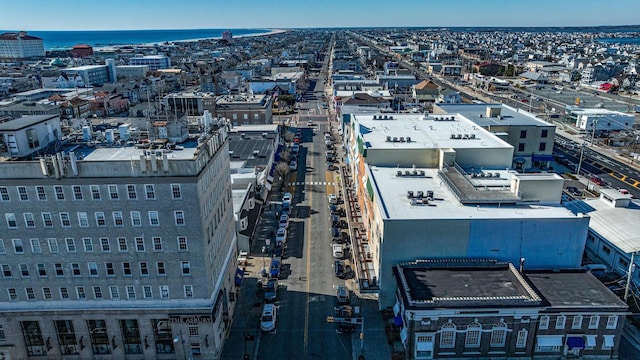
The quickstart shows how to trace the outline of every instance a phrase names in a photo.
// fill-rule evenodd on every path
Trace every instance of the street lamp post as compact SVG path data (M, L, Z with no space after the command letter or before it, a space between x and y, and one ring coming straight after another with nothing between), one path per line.
M583 142L581 145L581 150L579 162L576 171L576 175L580 175L580 172L582 164L584 157L585 144Z

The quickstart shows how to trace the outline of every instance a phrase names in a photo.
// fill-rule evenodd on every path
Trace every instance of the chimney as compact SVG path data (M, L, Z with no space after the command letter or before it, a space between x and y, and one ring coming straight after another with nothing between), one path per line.
M520 263L519 272L522 274L524 270L524 268L525 258L523 257L520 258Z

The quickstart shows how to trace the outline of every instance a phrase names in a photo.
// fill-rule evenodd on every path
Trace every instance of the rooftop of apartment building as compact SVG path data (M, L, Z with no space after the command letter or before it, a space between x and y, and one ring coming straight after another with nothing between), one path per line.
M511 107L503 104L435 104L434 106L449 114L459 114L471 120L478 125L487 128L493 125L498 126L545 126L552 127L553 125L537 117L533 114L529 112Z
M510 148L510 145L468 119L458 114L451 115L395 114L362 114L355 115L356 123L360 125L360 133L368 148L381 149L439 149L450 148L458 149L489 148Z
M240 94L236 95L227 95L219 96L216 101L216 105L222 105L245 104L250 104L261 105L268 100L268 96L263 94Z
M522 181L526 180L546 182L563 181L558 175L550 173L546 174L520 174L512 170L482 171L492 177L468 177L464 179L445 179L443 174L436 169L431 168L404 168L371 166L368 175L372 190L378 194L377 198L384 218L392 220L447 219L464 219L468 220L485 219L564 219L580 217L558 203L545 203L527 202L511 188L512 178L517 177ZM466 204L447 186L447 181L452 182L462 193L463 200L470 204ZM462 182L468 183L466 189L461 186ZM422 194L422 201L417 200ZM412 175L415 169L417 175Z

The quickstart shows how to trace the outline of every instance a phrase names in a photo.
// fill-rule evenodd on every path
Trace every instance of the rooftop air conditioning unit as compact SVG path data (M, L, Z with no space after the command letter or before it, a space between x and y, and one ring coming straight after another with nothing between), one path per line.
M400 142L404 142L405 140L405 138L404 137L400 137Z
M425 171L423 170L419 170L418 172L419 176L425 176Z
M393 137L393 142L398 142L398 137Z
M393 117L391 114L389 117L390 120L394 118Z
M494 177L499 178L500 177L500 173L496 172L494 173Z
M426 199L432 201L434 198L434 192L432 190L428 190L427 193Z
M403 172L400 170L398 170L396 176L403 176Z
M417 200L413 198L411 200L410 198L410 203L411 205L415 205L417 204Z
M406 137L406 141L407 143L411 142L411 138L410 137Z
M388 117L387 115L384 115L384 118L385 120L389 118Z
M456 134L451 134L450 137L452 139L456 139Z
M376 120L377 118L377 116L375 115L373 115L373 120Z
M470 134L470 139L475 139L476 138L476 134Z
M414 197L414 192L412 191L407 191L407 198L411 199L412 198Z
M392 140L391 136L387 136L386 138L386 142L392 142Z
M422 199L424 196L424 192L422 191L417 191L417 193L416 197Z

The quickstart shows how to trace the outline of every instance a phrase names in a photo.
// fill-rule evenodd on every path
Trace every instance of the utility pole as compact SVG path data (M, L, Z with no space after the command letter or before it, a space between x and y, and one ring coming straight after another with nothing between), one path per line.
M631 252L631 257L628 269L627 277L624 295L624 299L625 303L627 302L630 285L632 281L632 275L634 264L635 257L635 253L636 251Z
M585 145L583 142L581 145L581 150L579 162L576 171L576 175L580 175L580 172L584 156Z

